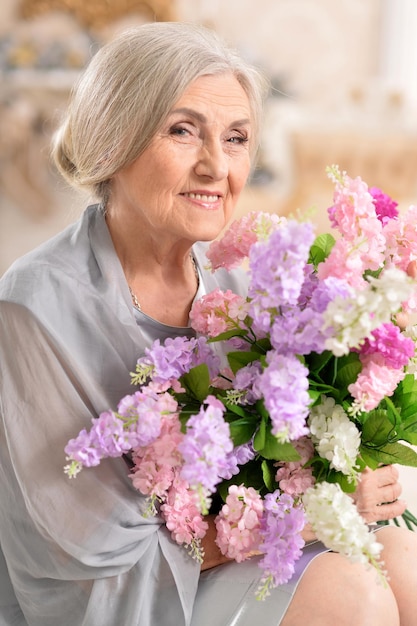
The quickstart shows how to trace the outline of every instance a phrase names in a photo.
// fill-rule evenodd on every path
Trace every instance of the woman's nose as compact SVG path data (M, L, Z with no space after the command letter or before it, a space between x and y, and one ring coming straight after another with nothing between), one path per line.
M228 176L228 161L227 156L224 151L221 142L213 141L209 142L204 142L199 151L197 161L194 169L197 175L208 177L214 180L222 180Z

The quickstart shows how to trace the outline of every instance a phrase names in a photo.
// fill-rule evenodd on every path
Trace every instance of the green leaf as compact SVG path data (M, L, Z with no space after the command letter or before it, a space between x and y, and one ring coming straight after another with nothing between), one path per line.
M365 455L365 449L366 451L366 456L378 462L378 464L398 464L408 466L417 467L417 453L410 447L397 442L398 443L389 443L378 449L366 446L360 446L361 454L364 459Z
M311 406L315 406L314 405L319 403L322 395L322 392L310 388L308 392L311 399Z
M358 354L352 352L345 356L339 357L335 360L336 372L334 382L334 386L343 391L341 398L347 393L347 388L350 384L355 382L362 368L362 364L360 362Z
M251 346L250 350L259 354L265 355L271 348L271 343L269 339L270 338L263 338L261 339L257 339Z
M369 449L364 446L360 446L360 458L362 461L364 466L374 470L379 466L379 459L375 455L373 449Z
M248 334L248 333L247 329L235 328L230 330L229 330L222 333L214 337L212 337L208 339L208 343L212 343L220 341L226 341L234 337L239 336L244 336Z
M229 486L233 484L239 485L243 484L247 487L252 487L260 492L261 494L266 492L261 463L257 459L240 466L240 473L229 480L224 480L217 486L217 490L220 494L224 502L227 496Z
M310 249L310 253L309 262L313 264L316 270L318 265L326 259L330 253L335 243L335 239L330 233L325 233L318 236L313 243Z
M362 427L362 443L367 445L372 444L372 447L378 447L388 442L393 433L393 426L390 420L388 419L386 411L379 409L369 413L367 418Z
M329 362L335 359L334 354L330 351L324 351L320 354L313 352L305 357L306 363L310 372L316 374L314 375L319 375L321 370L328 365Z
M274 467L265 460L261 464L263 480L269 492L273 492L278 486L275 480L276 470Z
M243 408L241 405L222 400L227 410L224 418L229 421L235 419L234 415L239 415L241 417L245 417L257 420L256 416L255 416ZM230 413L234 413L233 417Z
M266 439L266 419L262 419L259 424L259 427L254 438L253 446L255 451L261 450L264 448Z
M258 421L248 418L242 418L229 422L229 425L231 437L235 446L241 445L250 441L252 438L257 427Z
M261 420L260 427L254 438L254 448L264 459L268 459L276 461L297 461L300 459L300 455L292 444L287 442L279 442L276 436L272 434L270 423L265 420Z
M184 374L180 377L180 382L190 396L196 399L200 402L203 402L209 394L210 384L210 374L207 365L203 363L192 368L188 373Z
M417 381L412 374L407 374L403 380L398 385L392 397L392 402L400 411L402 423L403 422L417 415Z
M353 493L356 488L355 481L349 481L347 476L341 472L333 470L331 470L326 477L326 481L330 483L335 483L339 484L343 492L348 493Z
M243 367L259 359L259 354L252 351L235 351L233 352L229 352L227 356L230 367L233 373L236 374L237 371Z
M399 439L408 443L412 445L416 445L417 447L417 432L409 431L405 431L401 430L400 432L399 430Z

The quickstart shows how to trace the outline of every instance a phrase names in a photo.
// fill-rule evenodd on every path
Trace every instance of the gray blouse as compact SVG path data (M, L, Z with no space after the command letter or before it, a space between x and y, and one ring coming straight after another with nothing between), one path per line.
M63 473L65 444L102 411L115 407L122 396L132 392L129 375L139 357L154 338L193 332L164 326L133 309L127 284L102 213L97 206L90 206L79 221L14 264L0 282L0 624L11 626L189 626L199 579L199 565L187 555L186 550L174 543L160 519L144 517L144 500L132 486L124 460L111 458L95 468L85 470L73 481ZM205 271L205 244L195 244L193 251L200 274L200 295L219 286L246 295L246 280L242 272Z

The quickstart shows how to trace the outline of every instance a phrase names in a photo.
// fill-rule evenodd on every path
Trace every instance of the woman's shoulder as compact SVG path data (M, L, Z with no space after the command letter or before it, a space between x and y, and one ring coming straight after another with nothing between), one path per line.
M91 270L89 236L89 228L94 217L95 207L91 206L87 208L79 219L51 238L16 260L8 269L0 280L0 301L5 301L24 304L36 297L41 297L43 290L47 291L42 296L51 298L61 282L61 276L71 277L78 282L82 281L85 272Z

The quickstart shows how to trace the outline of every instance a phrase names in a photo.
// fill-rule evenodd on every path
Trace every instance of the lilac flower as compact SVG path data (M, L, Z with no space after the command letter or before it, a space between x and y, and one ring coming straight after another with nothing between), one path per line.
M195 345L191 360L191 368L201 364L207 364L211 379L215 377L220 373L220 359L213 351L207 341L206 337L199 337L195 339Z
M128 433L124 432L123 423L113 411L107 411L100 414L98 418L92 420L92 426L89 432L83 429L75 439L71 439L65 448L66 455L72 460L78 461L87 467L95 466L99 464L101 459L109 457L117 457L121 456L131 448L132 441Z
M303 355L308 354L313 351L320 353L324 350L324 345L326 336L323 332L323 316L312 308L307 308L301 311L295 307L291 312L285 316L275 318L270 333L271 344L276 350L282 354L298 354Z
M297 357L290 355L281 355L274 351L270 351L267 355L268 365L258 379L256 387L264 398L265 406L269 413L272 424L272 433L283 441L295 440L309 432L305 425L309 410L310 398L308 392L308 369L301 363Z
M158 395L143 391L138 391L131 395L126 396L119 402L118 409L119 416L120 415L128 420L126 425L128 429L126 435L129 436L132 448L140 446L145 446L151 443L159 436L161 429L161 414L165 407L162 403L166 394ZM175 404L171 408L171 412L175 412L177 406L174 400Z
M233 388L238 391L246 391L244 398L244 403L253 404L261 398L261 394L254 389L254 385L257 379L263 370L259 361L255 361L250 364L243 367L236 372Z
M303 508L301 504L296 505L292 497L287 494L280 494L279 489L273 493L267 494L264 499L264 513L261 519L260 533L261 539L260 550L265 554L259 563L265 574L262 580L261 586L257 593L259 599L264 599L269 593L270 588L283 584L290 580L294 573L296 561L300 558L304 544L301 534L305 524L305 517Z
M325 348L325 341L331 332L329 328L324 329L324 318L323 314L328 304L337 296L348 296L351 292L344 280L332 277L327 278L321 281L311 279L307 273L308 280L304 284L297 306L289 307L281 311L281 316L277 316L274 320L270 332L270 337L273 347L282 354L294 354L305 355L314 352L321 353Z
M216 485L221 481L222 472L227 472L229 468L226 457L233 449L229 426L224 420L223 415L225 408L223 404L213 396L208 396L205 402L207 408L201 407L199 413L190 417L187 423L187 430L183 440L178 447L184 459L184 464L181 471L181 477L187 481L192 487L202 486L207 492L214 493Z
M304 280L301 287L300 294L298 299L297 304L303 310L309 303L313 295L319 286L319 280L312 264L306 264L304 268Z
M211 377L214 377L219 372L219 359L213 352L209 346L205 337L193 338L181 337L167 338L163 345L157 338L154 342L151 347L145 350L145 356L140 358L137 363L137 372L143 372L151 376L152 380L158 383L163 383L172 379L178 379L185 373L189 372L192 367L202 363L206 363L209 369Z
M82 466L89 467L93 467L99 465L102 459L101 450L96 447L91 440L90 432L85 429L82 429L76 438L70 439L64 450L67 456L68 460L78 461Z
M238 474L240 470L239 465L244 465L255 458L255 452L252 443L248 443L235 447L226 457L225 462L225 466L220 473L220 478L228 480L233 476Z
M295 305L300 295L305 276L305 268L314 236L312 224L289 221L287 225L273 232L266 242L258 242L251 249L249 262L251 278L248 295L251 299L250 314L254 321L255 326L259 325L264 331L268 320L264 313L276 312L281 306Z
M239 465L243 465L247 463L255 458L255 452L253 447L252 442L250 442L236 447L233 452L236 457L236 460Z
M351 290L348 284L345 280L331 276L319 281L318 282L317 286L312 294L311 299L311 305L314 310L321 313L325 311L329 303L337 297L344 298L349 298L351 294Z

